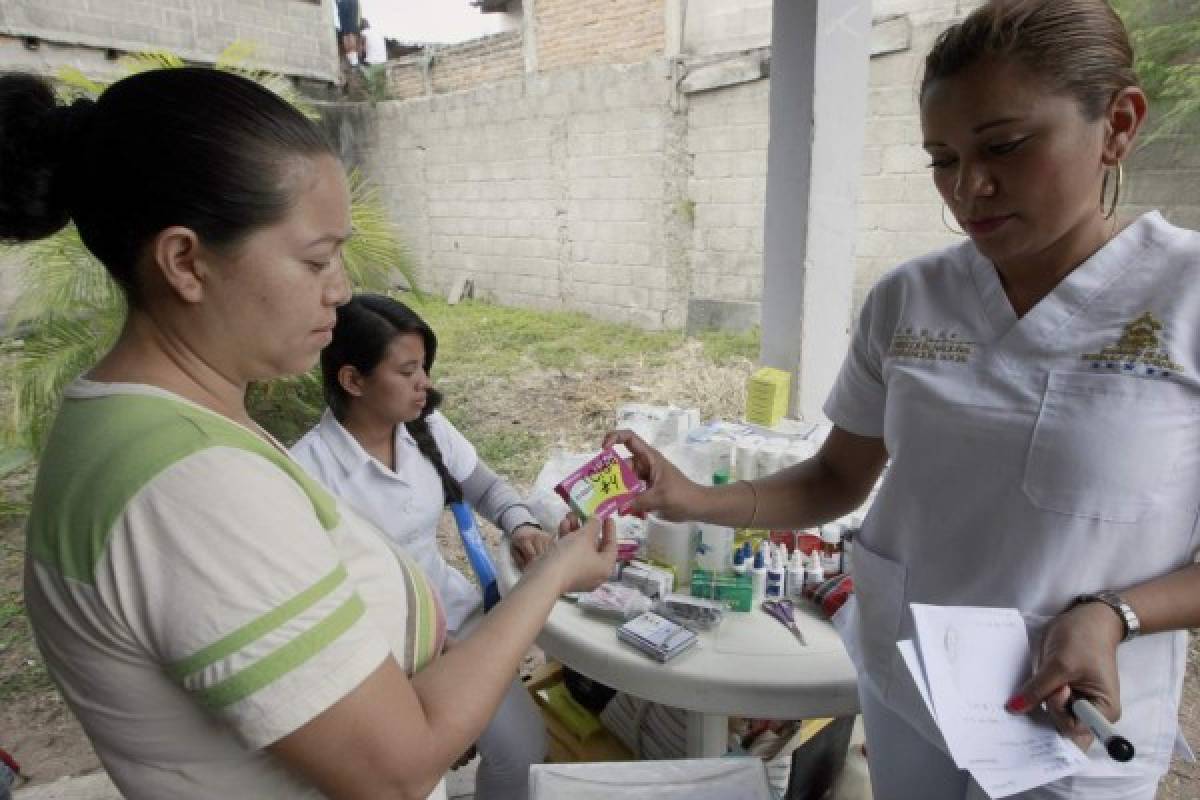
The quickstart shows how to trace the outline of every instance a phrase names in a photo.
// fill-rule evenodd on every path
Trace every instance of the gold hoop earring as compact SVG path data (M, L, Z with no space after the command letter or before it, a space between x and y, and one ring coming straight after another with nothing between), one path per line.
M1105 198L1107 194L1110 177L1114 174L1114 169L1106 170L1102 185L1100 207L1103 214L1103 219L1110 220L1115 216L1120 198L1123 182L1123 164L1118 161L1115 167L1115 180L1113 194L1111 202L1108 206L1107 211L1105 211Z
M942 221L944 226L951 232L960 236L967 236L964 230L954 228L947 220L946 215L948 208L945 203L943 203L942 210Z

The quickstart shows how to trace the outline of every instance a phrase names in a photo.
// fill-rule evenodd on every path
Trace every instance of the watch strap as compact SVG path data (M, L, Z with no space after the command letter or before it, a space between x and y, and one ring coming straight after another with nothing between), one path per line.
M1127 602L1117 593L1111 590L1103 590L1095 592L1078 595L1071 607L1084 603L1099 602L1111 608L1121 620L1125 631L1122 641L1127 641L1140 634L1141 630L1140 620L1131 605Z

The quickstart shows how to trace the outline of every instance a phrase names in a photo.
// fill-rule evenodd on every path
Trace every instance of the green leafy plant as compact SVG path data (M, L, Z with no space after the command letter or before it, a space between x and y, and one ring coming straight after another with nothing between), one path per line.
M1113 4L1124 20L1133 39L1137 57L1136 68L1154 109L1148 142L1160 137L1184 135L1194 139L1200 119L1200 0L1115 0Z
M75 228L71 226L42 241L6 247L22 265L18 297L9 316L10 331L16 338L6 345L0 377L11 393L10 413L0 426L0 455L7 451L38 453L66 383L90 367L115 341L125 316L124 298L101 264L85 248ZM397 275L411 286L415 284L411 263L375 190L356 171L350 175L354 234L344 247L344 264L355 286L376 291L390 288ZM319 380L311 374L253 387L248 399L251 411L273 432L288 439L293 430L312 422L319 410ZM311 117L317 116L315 109L300 98L286 78L244 66L253 49L237 42L219 57L215 66L249 77L276 92ZM58 90L65 98L97 96L106 86L69 67L58 75ZM122 63L128 73L184 66L184 61L171 53L155 52L126 57Z

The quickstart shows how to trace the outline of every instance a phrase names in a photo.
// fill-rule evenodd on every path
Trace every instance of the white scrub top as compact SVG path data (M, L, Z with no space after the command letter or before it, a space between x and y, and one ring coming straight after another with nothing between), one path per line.
M908 603L1016 607L1024 611L1034 634L1081 592L1125 588L1187 566L1196 557L1200 472L1200 234L1171 226L1156 212L1141 217L1073 272L1020 320L1016 317L993 266L970 242L908 262L879 281L863 308L853 343L824 411L836 425L854 434L883 438L891 460L880 491L857 542L853 560L860 673L888 703L937 744L941 740L898 656L895 642L914 635ZM1169 764L1186 661L1186 631L1143 636L1119 646L1122 710L1121 729L1137 747L1138 759L1118 769L1161 774ZM1110 774L1115 765L1095 746L1087 774Z
M444 607L448 629L453 633L483 601L475 584L445 561L437 544L436 529L446 502L440 477L403 424L396 427L394 471L370 455L327 409L319 423L295 444L290 453L306 470L376 525L419 564L438 593ZM433 412L427 419L449 473L461 483L474 471L479 461L475 449L440 412Z

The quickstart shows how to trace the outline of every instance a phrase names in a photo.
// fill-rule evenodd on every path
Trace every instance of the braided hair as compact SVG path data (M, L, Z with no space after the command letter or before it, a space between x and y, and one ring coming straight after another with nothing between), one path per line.
M425 352L423 368L428 375L436 358L437 340L432 328L406 305L384 295L364 293L355 295L349 302L337 309L337 321L330 344L323 350L320 359L325 400L336 418L343 422L351 399L338 379L338 372L345 365L353 366L363 376L369 375L385 357L388 347L397 336L414 333L422 336ZM404 424L417 444L419 451L430 461L440 478L446 504L463 500L462 486L449 472L428 423L428 416L439 407L443 398L441 393L431 387L427 392L427 402L418 418Z

